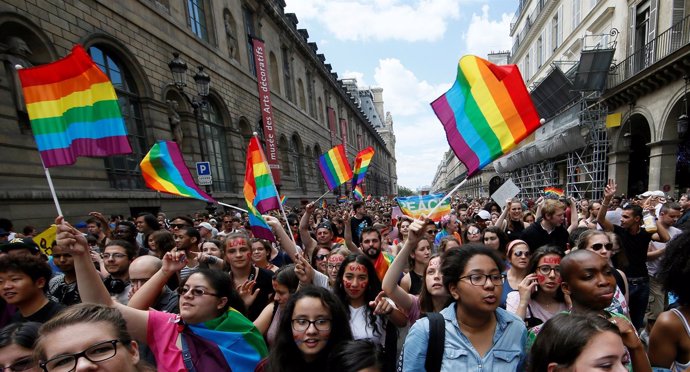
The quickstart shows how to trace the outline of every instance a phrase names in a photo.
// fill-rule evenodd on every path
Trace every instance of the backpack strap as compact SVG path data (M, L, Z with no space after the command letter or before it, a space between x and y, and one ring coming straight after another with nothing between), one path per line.
M188 342L185 337L184 332L180 332L180 337L182 348L182 354L184 365L188 372L196 372L196 369L193 363L191 353L189 347Z
M439 372L441 368L445 344L445 321L443 317L440 313L433 312L425 314L429 320L429 338L426 355L425 368L427 372Z

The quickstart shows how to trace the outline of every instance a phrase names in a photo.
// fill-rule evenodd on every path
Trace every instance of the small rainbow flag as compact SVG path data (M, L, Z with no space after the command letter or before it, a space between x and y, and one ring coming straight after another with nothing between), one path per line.
M443 125L446 133L448 142L456 155L467 167L469 177L494 160L510 151L516 145L539 127L540 119L516 65L499 66L475 56L467 55L459 60L456 80L451 88L443 95L430 104Z
M380 280L384 280L383 279L388 269L394 260L393 256L386 252L381 252L374 263L375 270Z
M560 198L564 196L564 192L563 189L558 188L554 187L548 187L544 189L544 194L548 196L557 197L555 198Z
M356 157L354 162L353 179L352 183L354 187L358 185L364 181L366 174L369 165L372 160L375 153L374 149L371 146L359 152Z
M362 190L361 186L357 185L354 189L353 191L353 195L356 200L363 200L364 196L363 190Z
M67 57L49 64L18 70L28 113L38 149L45 168L75 164L78 156L97 157L132 153L127 137L127 133L118 102L118 98L109 79L98 67L80 45L76 45Z
M286 201L287 201L287 196L283 195L281 195L280 198L280 204L284 206Z
M249 221L253 235L258 238L275 241L275 238L270 228L261 215L271 210L280 209L278 193L272 178L271 171L265 157L257 136L253 136L250 140L247 152L247 158L243 193L248 207Z
M450 213L451 206L450 203L450 198L446 199L442 205L438 208L436 210L433 215L428 216L428 214L443 198L445 194L430 194L428 195L415 195L407 197L398 197L395 199L400 208L401 212L405 215L414 219L418 219L424 216L436 222L440 221L442 217Z
M327 209L328 205L326 200L324 199L322 199L321 208L323 209Z
M177 143L170 141L160 140L153 146L140 163L141 172L147 186L152 189L162 192L201 200L213 203L217 202L204 192L195 184L191 175L183 159Z
M344 146L341 144L334 147L324 154L319 157L319 167L329 189L332 190L338 186L352 179L353 175L352 170L349 165L345 151Z

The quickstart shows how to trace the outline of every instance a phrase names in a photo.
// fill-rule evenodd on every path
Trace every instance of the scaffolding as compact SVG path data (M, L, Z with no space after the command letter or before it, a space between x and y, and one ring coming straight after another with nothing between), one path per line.
M513 181L520 189L519 197L525 199L536 199L543 195L544 189L548 187L557 187L565 190L567 196L572 196L578 199L587 198L598 199L602 197L604 187L606 183L607 168L608 140L605 125L607 110L605 105L599 103L599 93L587 92L576 104L580 105L580 110L578 115L580 135L586 138L586 146L563 155L524 166L509 173Z

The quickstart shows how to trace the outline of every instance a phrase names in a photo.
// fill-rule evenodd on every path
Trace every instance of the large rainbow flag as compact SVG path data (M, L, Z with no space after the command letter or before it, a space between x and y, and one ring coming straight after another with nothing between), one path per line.
M345 151L344 146L341 144L334 147L324 154L319 157L319 167L330 191L353 178L353 172L349 165Z
M354 162L353 179L352 183L353 189L362 182L364 181L369 165L372 160L375 153L374 149L370 146L363 150L358 153L356 157Z
M187 344L191 359L196 371L218 371L253 372L261 360L269 354L263 337L256 327L250 321L234 308L230 308L227 312L216 318L206 322L188 325L188 330L183 331L182 335ZM166 361L166 367L174 368L174 370L187 371L185 367L181 357Z
M213 203L217 202L214 199L204 192L195 184L189 170L186 165L176 142L163 140L159 140L149 151L140 163L141 172L147 186L152 189L162 192L201 200Z
M278 193L273 180L269 166L260 144L257 136L253 136L250 140L247 151L247 156L244 186L243 190L248 209L249 220L252 232L255 237L275 241L272 231L261 215L271 210L280 209L280 202Z
M401 212L407 216L416 219L422 218L424 216L436 222L439 222L443 216L449 214L451 207L449 198L444 201L444 203L435 210L433 215L428 215L445 196L442 194L431 194L427 195L415 195L407 197L398 197L395 199L400 208Z
M469 177L497 158L507 153L517 144L539 127L540 123L539 117L516 65L499 66L475 56L467 55L460 59L455 83L446 93L430 104L443 125L450 145L456 155L467 167Z
M127 136L126 126L123 120L115 91L109 79L92 60L80 45L75 45L70 54L64 58L49 64L18 70L29 117L39 152L45 167L61 166L74 164L78 156L101 157L120 154L127 154L132 152Z

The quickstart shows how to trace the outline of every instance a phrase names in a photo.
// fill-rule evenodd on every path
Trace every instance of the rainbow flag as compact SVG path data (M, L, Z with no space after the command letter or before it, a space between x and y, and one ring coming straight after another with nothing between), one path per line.
M357 185L354 189L353 192L354 198L357 200L363 200L364 196L363 190L362 190L361 186Z
M140 163L140 168L147 187L162 192L201 200L212 203L216 202L213 198L205 193L195 184L191 175L185 163L177 143L173 141L159 140L149 151Z
M319 167L329 189L332 190L336 187L352 179L353 175L352 170L349 165L345 151L344 146L341 144L334 147L324 154L319 157Z
M269 166L260 144L257 136L253 136L250 140L247 152L247 158L243 192L248 208L249 221L253 235L258 238L275 241L275 238L270 228L263 218L261 214L271 210L280 209L280 200L271 173Z
M442 217L450 213L450 198L446 199L442 205L435 211L433 215L427 216L430 211L443 199L444 195L442 194L430 194L428 195L415 195L407 197L399 197L395 199L400 208L401 212L405 215L414 219L418 219L424 216L436 222L440 221Z
M327 209L328 205L326 200L324 199L322 199L321 208L323 209Z
M287 201L287 196L283 195L281 195L280 198L280 204L284 206L286 201Z
M467 55L460 59L455 83L446 93L430 104L443 125L446 132L448 142L456 155L468 168L468 178L497 158L507 153L516 145L539 127L540 119L516 65L499 66L475 56Z
M127 137L126 125L123 120L116 93L109 79L98 67L80 45L76 45L68 56L55 62L35 67L18 70L28 113L38 150L45 167L61 166L74 164L78 156L97 157L132 153Z
M269 354L263 337L254 324L232 307L227 312L219 317L203 323L191 324L187 327L193 332L182 332L186 340L197 371L214 371L253 372L259 362ZM184 368L180 370L188 370Z
M380 280L382 281L384 277L394 258L393 256L386 252L381 252L378 257L374 263L375 270Z
M553 187L548 187L544 189L544 194L547 196L555 197L556 198L560 198L564 196L564 190L559 188Z
M352 185L353 183L353 188L363 182L369 165L372 160L375 153L374 149L371 146L359 152L356 157L354 163L353 178Z

